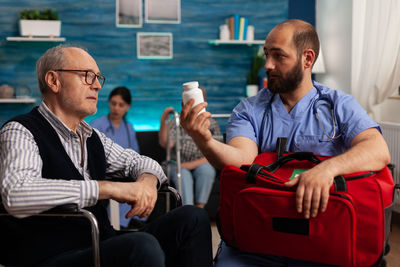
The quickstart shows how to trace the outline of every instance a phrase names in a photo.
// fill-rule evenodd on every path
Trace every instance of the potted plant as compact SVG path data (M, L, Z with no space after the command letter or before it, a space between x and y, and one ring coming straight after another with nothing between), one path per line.
M26 9L28 10L23 10L19 13L20 17L19 25L20 27L20 36L46 36L51 37L60 36L61 28L61 22L59 19L58 15L54 10L50 9L45 9L40 11L33 9Z
M261 46L259 48L254 55L253 58L250 70L247 76L247 80L246 93L247 96L253 96L257 94L259 87L259 74L260 68L264 65L265 59L263 50Z

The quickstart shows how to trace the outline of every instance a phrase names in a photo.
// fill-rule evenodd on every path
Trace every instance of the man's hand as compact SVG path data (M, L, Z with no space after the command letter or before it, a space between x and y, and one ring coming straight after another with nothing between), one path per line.
M107 199L111 198L121 203L126 203L130 204L133 208L125 215L126 219L134 216L145 217L150 215L155 205L157 198L157 179L153 174L144 173L138 178L136 182L120 182L102 181L98 181L99 185L99 199Z
M212 134L209 129L210 123L208 119L212 116L209 112L204 112L199 115L198 114L201 110L207 106L206 102L201 103L192 108L194 102L193 98L184 105L182 103L182 110L180 116L180 124L185 130L192 138L196 144L204 144L212 139Z
M364 171L374 171L379 170L386 166L390 161L390 154L386 143L380 132L375 128L371 128L361 132L352 140L350 149L344 153L326 160L309 170L304 172L296 178L284 184L289 187L298 184L296 195L296 207L298 212L303 212L305 218L314 217L318 215L318 210L325 211L327 207L329 196L329 190L332 185L335 176Z
M296 193L296 208L299 213L303 213L305 218L308 219L311 217L316 217L319 211L324 212L327 207L329 196L329 190L333 183L334 176L330 174L321 167L321 165L318 165L313 168L302 173L298 176L290 181L285 183L285 186L290 187L298 185Z

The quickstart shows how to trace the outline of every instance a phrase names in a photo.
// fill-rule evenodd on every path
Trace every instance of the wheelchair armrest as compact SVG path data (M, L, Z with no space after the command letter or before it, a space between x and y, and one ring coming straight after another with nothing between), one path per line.
M78 205L74 203L69 203L71 204L66 204L58 206L55 207L41 213L32 216L49 215L62 215L75 214L82 213L82 212L78 207ZM13 216L9 214L4 207L4 206L0 201L0 215L9 216Z
M177 190L173 187L168 184L169 183L163 183L158 191L158 194L172 194L172 198L176 201L176 207L178 207L182 206L182 200L181 196Z
M42 212L44 214L70 214L79 213L80 211L77 204L71 203L70 204L66 204L58 206L55 207L46 211Z

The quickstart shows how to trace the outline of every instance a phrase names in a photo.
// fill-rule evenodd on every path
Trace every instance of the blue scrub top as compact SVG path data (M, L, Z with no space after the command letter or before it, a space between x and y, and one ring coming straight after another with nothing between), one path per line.
M261 152L271 152L276 150L276 142L278 137L284 137L288 138L287 150L291 152L308 151L318 154L333 156L340 154L348 150L354 137L364 130L375 127L379 130L379 125L368 116L366 112L351 95L346 94L339 90L332 90L314 81L314 88L300 100L289 113L287 111L283 104L279 94L273 94L266 88L262 89L256 96L248 98L242 101L236 106L231 115L227 128L227 141L238 136L247 137L254 141L261 148ZM330 98L334 104L334 113L335 119L336 135L341 134L338 139L327 142L322 142L322 140L329 140L313 113L313 108L319 96L316 87ZM332 118L328 102L323 100L317 102L317 109L320 120L327 134L332 137L333 130L333 126ZM260 134L263 117L265 112L264 126L262 135Z
M124 148L131 148L137 152L140 153L138 142L136 136L136 132L135 132L131 123L124 121L121 123L119 129L117 130L108 118L107 116L103 116L99 118L94 120L89 124L93 127L104 133L108 137L118 144Z

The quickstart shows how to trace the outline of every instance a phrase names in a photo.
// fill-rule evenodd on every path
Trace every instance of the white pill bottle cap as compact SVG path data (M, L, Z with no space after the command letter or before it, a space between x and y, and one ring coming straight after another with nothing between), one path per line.
M199 85L198 81L190 81L192 82L187 82L183 84L184 91L185 90L195 89L199 87Z

